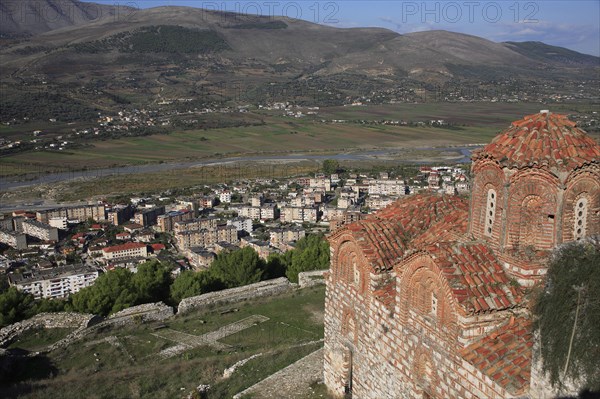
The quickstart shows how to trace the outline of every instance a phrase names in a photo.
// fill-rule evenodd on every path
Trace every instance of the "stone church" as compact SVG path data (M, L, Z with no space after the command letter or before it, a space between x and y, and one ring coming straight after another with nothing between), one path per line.
M565 116L543 111L515 122L472 157L473 186L470 200L455 196L417 195L407 197L360 221L342 227L331 234L331 268L326 277L324 379L329 390L339 397L368 398L511 398L535 396L533 386L536 378L531 379L533 342L526 290L541 280L545 273L548 256L556 245L600 233L600 145Z

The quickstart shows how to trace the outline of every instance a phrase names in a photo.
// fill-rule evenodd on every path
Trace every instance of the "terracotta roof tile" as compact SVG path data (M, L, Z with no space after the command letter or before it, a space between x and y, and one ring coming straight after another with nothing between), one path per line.
M466 224L468 204L466 200L455 196L440 196L427 194L410 196L398 201L360 221L345 226L334 233L331 237L339 236L345 232L350 231L375 270L388 270L410 249L416 249L413 240L420 246L437 241L442 236L453 236L466 230ZM443 221L439 226L431 228L439 221ZM427 237L419 237L425 233Z
M494 138L492 142L472 155L474 160L486 158L496 160L502 165L512 168L521 168L533 166L562 170L571 170L590 163L600 163L600 145L564 115L549 113L539 113L527 116L522 120L513 122L509 128Z
M521 317L503 326L461 350L461 356L479 370L512 394L522 393L527 388L530 379L532 352L532 342L531 325L528 319Z
M510 284L510 280L507 274L494 256L491 249L482 244L450 243L441 243L430 251L432 257L440 267L454 294L456 300L463 308L467 314L502 310L519 306L522 294L518 289Z

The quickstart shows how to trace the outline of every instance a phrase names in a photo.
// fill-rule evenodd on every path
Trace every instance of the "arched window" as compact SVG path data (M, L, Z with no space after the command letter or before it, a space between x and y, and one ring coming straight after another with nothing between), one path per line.
M574 212L574 225L573 236L575 240L579 240L585 237L586 235L587 216L588 210L588 200L586 197L582 197L575 203Z
M435 292L432 292L431 295L431 311L430 313L432 317L437 318L438 312L438 301L437 296Z
M496 206L497 195L495 189L489 189L487 196L487 201L485 217L485 221L484 234L487 236L492 236L493 225L495 220Z
M355 253L353 253L350 259L351 259L351 269L353 273L353 282L354 286L358 289L360 289L361 285L361 279L359 266L357 261L357 257Z

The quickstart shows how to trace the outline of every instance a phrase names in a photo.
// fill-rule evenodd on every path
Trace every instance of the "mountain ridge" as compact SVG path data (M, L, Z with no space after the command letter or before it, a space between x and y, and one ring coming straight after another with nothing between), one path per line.
M448 83L459 85L480 85L484 82L509 82L517 90L536 81L549 83L598 80L600 58L541 43L499 43L475 36L441 30L402 34L382 28L338 28L290 18L247 15L177 6L169 6L137 10L121 18L99 18L78 24L65 25L26 38L4 39L0 48L3 90L18 96L34 87L89 102L89 95L81 95L81 88L124 97L117 105L131 101L162 102L163 98L190 98L211 101L263 102L273 100L269 93L276 89L283 101L286 93L301 93L307 87L325 97L328 104L342 104L346 99L395 90L399 92ZM94 104L101 108L111 102L103 100ZM206 92L212 93L210 98L203 97Z

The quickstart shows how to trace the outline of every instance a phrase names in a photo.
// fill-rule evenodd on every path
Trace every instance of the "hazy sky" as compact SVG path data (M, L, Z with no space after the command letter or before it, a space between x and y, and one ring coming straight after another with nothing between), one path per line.
M594 55L600 55L600 0L567 1L561 0L523 1L500 0L496 1L456 1L350 0L324 1L302 0L298 1L260 0L255 1L247 0L228 1L224 0L207 1L195 0L96 0L95 3L128 5L140 8L147 8L168 5L180 5L254 14L285 16L338 27L382 27L402 33L440 29L476 35L495 41L540 41Z

